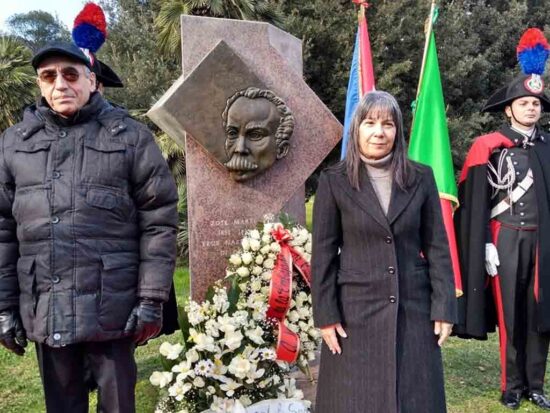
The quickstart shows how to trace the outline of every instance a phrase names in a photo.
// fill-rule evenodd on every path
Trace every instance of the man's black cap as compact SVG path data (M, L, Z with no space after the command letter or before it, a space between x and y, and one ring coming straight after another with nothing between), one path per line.
M53 56L63 56L83 64L92 70L92 66L90 61L81 49L72 43L64 42L54 42L56 43L51 43L40 49L32 58L31 63L34 69L37 70L42 61Z
M93 71L96 75L97 81L101 83L104 87L119 88L125 87L117 74L108 65L96 58L93 67Z

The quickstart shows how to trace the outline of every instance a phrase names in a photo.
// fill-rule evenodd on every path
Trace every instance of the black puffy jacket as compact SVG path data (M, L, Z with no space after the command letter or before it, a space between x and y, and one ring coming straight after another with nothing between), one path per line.
M131 310L140 297L167 301L176 258L177 193L174 181L150 131L142 124L130 118L127 112L109 105L98 93L94 93L88 103L70 120L59 118L43 101L26 109L23 121L5 131L1 139L0 164L0 310L18 307L29 339L56 347L84 341L103 341L122 337L124 327Z

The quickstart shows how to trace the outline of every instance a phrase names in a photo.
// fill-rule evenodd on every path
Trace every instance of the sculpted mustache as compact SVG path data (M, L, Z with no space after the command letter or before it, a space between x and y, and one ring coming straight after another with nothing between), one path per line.
M229 161L224 164L229 170L241 171L254 170L258 168L257 164L249 160L245 157L238 154L234 154Z

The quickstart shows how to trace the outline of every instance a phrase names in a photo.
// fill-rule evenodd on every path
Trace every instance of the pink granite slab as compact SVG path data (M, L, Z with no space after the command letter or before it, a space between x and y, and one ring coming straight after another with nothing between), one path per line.
M185 142L186 151L190 242L190 264L192 296L200 299L212 282L225 276L226 258L238 248L244 230L254 227L266 214L277 214L284 210L301 222L305 221L304 196L304 182L340 140L343 129L338 121L302 79L301 41L266 23L187 16L182 16L182 51L184 74L153 107L148 115L179 144ZM294 132L290 140L291 148L288 155L277 162L264 174L243 183L233 181L226 170L206 148L185 131L184 116L177 116L177 111L186 111L186 103L181 97L186 79L222 40L232 49L261 84L277 93L292 110L295 120ZM218 113L219 108L212 109L212 102L205 101L202 110Z

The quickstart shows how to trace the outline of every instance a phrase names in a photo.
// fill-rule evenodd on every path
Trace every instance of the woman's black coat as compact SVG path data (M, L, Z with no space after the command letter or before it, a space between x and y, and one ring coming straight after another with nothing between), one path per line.
M314 204L312 272L313 305L315 324L321 327L341 322L349 337L341 340L342 355L333 355L323 343L316 407L316 413L380 413L437 413L446 412L441 354L433 330L433 320L441 320L454 323L456 318L456 298L448 243L442 219L439 197L432 171L427 167L413 162L414 179L405 192L394 183L387 217L383 212L365 168L361 167L360 191L354 190L349 182L344 166L340 163L322 173Z

